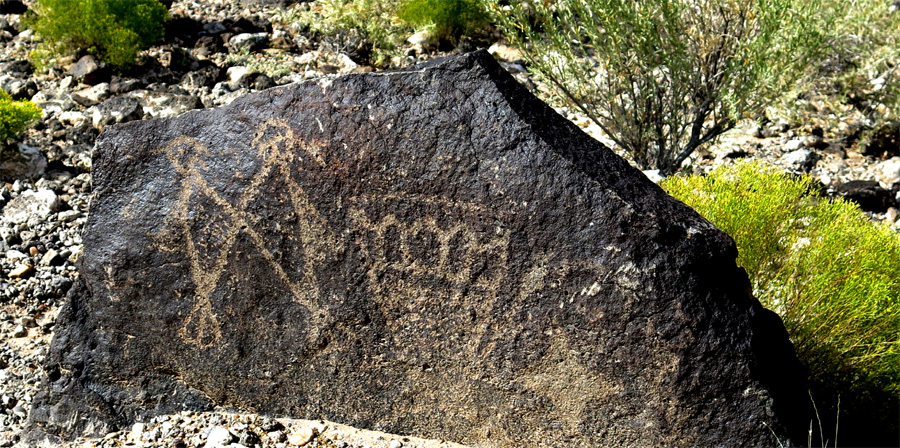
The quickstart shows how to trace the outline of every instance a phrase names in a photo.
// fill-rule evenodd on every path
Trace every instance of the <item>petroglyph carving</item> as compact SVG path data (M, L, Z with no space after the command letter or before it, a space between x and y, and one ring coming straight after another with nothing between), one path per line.
M303 187L293 179L292 172L307 156L323 169L328 166L320 145L310 144L300 137L283 121L271 120L261 124L251 145L259 160L258 168L235 202L225 197L204 174L210 153L205 144L185 136L174 140L161 150L180 176L177 204L167 221L183 241L195 290L195 302L179 334L184 341L203 347L210 346L221 338L221 323L212 303L217 289L229 289L222 276L239 234L245 233L292 295L296 303L307 308L312 316L324 315L325 309L320 307L321 291L315 268L348 242L342 234L333 231L312 203ZM484 307L489 308L506 278L506 264L510 232L501 228L476 233L465 224L456 222L440 226L435 218L427 216L403 221L390 214L374 220L365 211L374 202L399 201L430 206L456 214L485 213L483 206L412 195L407 196L352 197L344 201L349 211L351 231L375 235L372 239L362 238L349 242L358 246L371 265L368 271L369 292L383 300L394 298L415 299L435 295L428 287L437 281L450 289L451 299L473 286L485 296ZM299 221L298 243L303 254L303 263L299 266L283 266L267 245L262 232L256 228L261 219L246 210L261 197L260 185L270 176L276 176L285 184L285 196ZM388 287L382 276L388 271L399 273L403 278ZM429 246L428 256L415 256L410 248L415 244ZM315 320L310 318L308 340L315 340L318 331ZM292 275L299 269L302 275ZM430 282L419 282L426 277Z
M282 121L271 120L260 124L251 146L258 156L258 168L236 200L230 200L213 186L213 181L204 176L210 153L205 144L185 136L174 140L161 150L180 176L177 203L167 222L184 243L196 300L180 331L183 341L203 347L210 346L221 338L221 323L212 303L217 289L228 290L227 279L221 278L239 233L245 233L293 296L294 301L315 316L326 312L318 305L322 295L315 268L348 243L357 245L370 264L368 279L369 292L381 300L418 300L424 297L447 296L444 292L435 295L434 287L449 288L451 300L473 287L484 296L483 311L491 307L505 279L510 231L500 228L477 232L460 222L439 225L434 217L427 216L401 220L392 215L371 219L366 211L372 204L397 201L428 206L457 215L486 212L482 206L414 195L373 197L365 196L344 199L350 218L350 231L373 236L348 241L340 232L334 232L312 203L303 187L293 179L292 172L306 156L323 168L328 167L321 145L309 144ZM270 176L278 176L287 193L276 200L288 202L299 222L298 244L303 254L301 266L283 266L267 245L263 234L256 226L262 220L248 211L253 202L261 199L260 185ZM319 331L314 319L310 319L308 341L315 340ZM425 252L428 256L416 256L411 249L416 245ZM389 271L395 274L389 287L383 276Z
M312 315L319 312L319 291L314 266L324 258L327 248L332 247L334 239L321 217L309 202L306 191L290 177L291 165L295 158L294 148L310 148L282 122L269 121L260 126L252 145L260 160L259 170L234 204L227 200L210 185L210 180L204 177L205 160L209 155L209 149L199 141L185 137L178 138L167 145L163 151L181 178L177 206L168 221L177 228L186 243L186 253L190 261L190 271L195 287L196 303L185 321L180 335L187 342L202 346L209 346L221 337L221 324L213 308L211 300L212 292L221 284L224 268L239 233L245 232L279 278L290 291L295 302L307 308ZM300 222L300 239L305 249L303 266L283 267L267 246L262 234L253 226L260 219L248 212L248 206L260 196L260 186L267 177L277 175L285 182L286 190L292 192L285 199L290 200ZM190 209L191 197L201 197L206 209ZM303 269L302 281L292 280L288 273L289 269ZM312 341L317 335L317 328L311 321L309 337ZM313 149L309 154L319 163L325 162Z

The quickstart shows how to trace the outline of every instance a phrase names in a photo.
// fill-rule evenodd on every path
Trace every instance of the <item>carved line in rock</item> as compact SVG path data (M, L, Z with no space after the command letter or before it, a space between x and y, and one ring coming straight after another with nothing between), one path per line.
M312 318L328 310L319 305L322 291L314 268L347 244L346 238L330 229L327 222L311 203L305 189L291 177L291 167L307 153L320 167L328 168L321 148L296 135L285 120L269 120L260 124L251 145L260 160L258 171L234 204L222 197L204 176L209 149L196 139L183 136L175 139L161 149L180 177L176 205L167 221L185 242L191 278L194 283L196 302L184 321L179 334L183 341L202 348L211 346L221 338L222 326L211 302L212 295L221 282L228 259L239 234L244 231L290 292L296 303L307 308ZM391 214L372 220L365 211L366 205L374 202L405 201L466 213L483 213L487 210L480 204L451 201L443 198L419 195L354 196L345 200L352 231L373 232L376 237L371 241L361 238L352 242L370 262L367 276L369 291L381 301L393 298L416 299L435 295L416 280L403 285L385 284L378 279L387 269L401 272L413 279L432 278L450 285L450 300L456 300L471 285L485 296L477 313L487 313L494 306L508 274L509 230L498 228L479 233L459 221L442 227L433 217L427 216L404 221ZM288 271L267 247L263 235L252 226L258 217L246 212L247 206L260 197L260 187L267 178L275 174L283 184L299 220L303 265L290 268L302 270L302 280L292 281ZM519 286L519 296L526 296L543 288L544 278L548 273L540 266L547 263L549 255L543 254L532 260L533 268ZM428 232L437 239L437 261L430 264L412 254L410 240ZM205 210L190 209L192 197L207 198L221 212L197 217ZM566 262L564 272L556 273L564 278L570 269L603 268L586 261ZM384 258L388 244L398 245L400 258L389 261ZM487 347L476 348L478 341L490 328L477 328L471 352L483 352ZM315 341L319 328L311 317L307 341ZM452 251L463 254L454 269L449 260ZM198 231L192 228L193 222L206 220L210 223ZM490 266L481 266L482 272L474 272L479 256ZM397 230L397 241L389 241L388 229ZM206 241L213 241L218 247L208 247Z
M260 169L240 196L237 204L233 205L210 186L200 171L206 168L202 156L209 156L209 148L195 139L181 136L170 143L162 150L181 178L177 205L171 219L186 242L192 279L195 285L197 301L183 324L180 335L184 341L202 347L208 347L221 338L221 325L209 299L219 283L229 256L240 232L245 232L291 293L295 302L305 307L313 316L322 310L318 303L320 291L314 268L315 264L323 260L330 243L335 240L322 218L310 203L304 189L292 179L289 173L294 154L279 147L283 142L287 148L298 145L308 151L304 144L285 123L274 121L263 122L252 145L261 160ZM260 186L265 179L281 170L280 179L286 183L286 190L293 192L290 196L293 208L297 211L301 227L300 237L304 248L303 281L299 283L291 280L287 272L268 248L262 235L252 227L254 217L246 211L247 205L260 196ZM214 239L223 242L211 264L200 255L211 250L199 244L192 230L189 206L191 197L197 194L209 199L224 212L219 235ZM308 340L315 340L318 335L318 328L310 318ZM262 139L270 127L277 133L267 141Z

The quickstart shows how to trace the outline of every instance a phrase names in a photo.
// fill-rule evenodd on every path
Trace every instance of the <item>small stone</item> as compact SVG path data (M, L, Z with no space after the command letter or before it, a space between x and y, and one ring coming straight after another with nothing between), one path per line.
M287 438L288 444L292 446L305 446L315 437L315 433L311 427L305 426L301 426L293 431Z
M27 417L27 411L22 407L18 405L12 409L13 414L23 419Z
M900 211L896 208L892 207L887 210L885 217L888 222L893 224L897 222L900 217Z
M803 143L801 139L794 139L789 141L782 147L786 151L794 151L800 149L803 145Z
M131 431L128 436L129 440L137 442L142 440L143 433L145 429L145 424L138 422L133 425Z
M811 136L803 137L802 142L803 146L813 148L821 148L828 145L824 141L823 137L819 135L809 135Z
M232 51L246 50L252 52L264 48L268 42L268 35L264 32L259 33L244 33L236 35L230 39L227 45Z
M246 77L253 72L247 67L243 66L233 66L227 69L227 76L230 82L235 83L239 83Z
M74 210L61 211L57 216L57 220L61 222L69 222L73 221L82 216L81 212Z
M18 224L27 222L33 218L40 220L44 220L59 209L60 203L58 196L52 190L46 189L41 189L37 191L29 190L24 192L20 195L7 203L3 210L3 220L9 223Z
M35 247L32 247L28 249L31 256L35 256L39 254L39 250Z
M30 275L34 271L34 267L30 264L17 264L8 274L8 278L24 278Z
M14 260L19 260L28 258L29 257L25 254L17 250L7 250L6 255L7 259Z
M429 31L420 31L410 36L407 40L409 43L415 46L420 46L425 49L427 49L436 46L438 42Z
M143 108L138 99L130 96L117 96L106 100L102 103L94 107L91 115L93 127L100 129L107 124L120 123L141 119L144 113Z
M403 444L399 441L398 440L394 440L389 444L389 448L402 448Z
M798 149L783 155L782 160L796 170L807 173L814 167L820 158L819 155L812 151L807 149Z
M900 182L900 157L894 157L879 163L876 168L877 178L882 182L889 185L895 183Z
M56 265L61 264L62 259L59 252L53 249L49 249L40 260L40 266L52 266Z
M88 122L88 117L83 113L79 111L66 111L58 114L58 119L62 124L72 126L80 125L82 123Z
M86 84L92 85L103 81L109 74L107 70L104 70L104 65L98 61L93 55L85 55L69 69L74 78Z
M72 99L83 106L88 107L98 104L108 98L110 94L110 84L105 82L89 88L81 90L72 94Z
M14 328L13 333L13 337L15 338L19 338L28 336L28 331L25 327L21 325L18 325Z
M229 445L234 441L234 437L227 428L220 426L215 426L210 431L204 448L220 448Z

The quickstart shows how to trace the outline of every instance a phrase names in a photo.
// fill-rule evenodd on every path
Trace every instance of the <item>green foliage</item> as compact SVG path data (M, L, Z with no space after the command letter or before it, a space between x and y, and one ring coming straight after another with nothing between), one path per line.
M845 12L834 24L836 38L830 48L831 54L819 64L819 74L798 91L804 98L817 101L816 117L804 116L804 110L796 110L791 103L781 104L776 113L788 116L792 121L807 122L816 119L823 122L823 127L837 128L843 123L862 121L868 124L862 135L860 144L864 146L870 143L872 133L879 128L895 126L900 120L900 44L900 12L889 10L890 2L879 0L857 0L850 2L839 0L823 0L824 4L837 8L834 4L844 4Z
M666 172L675 172L690 154L743 119L758 114L805 74L810 64L825 52L835 11L809 0L670 0L664 1L592 0L540 1L512 0L510 14L499 17L508 39L522 50L531 69L552 87L554 95L588 116L643 169L657 168Z
M398 46L412 29L396 19L395 13L399 0L317 0L309 5L309 9L299 14L298 22L311 30L341 42L345 48L340 50L361 55L376 67L389 67Z
M487 0L317 0L309 4L309 9L299 14L298 22L312 31L327 36L332 41L340 42L340 50L349 54L357 60L365 60L375 67L384 68L395 66L404 42L415 30L426 31L435 39L456 43L461 35L478 29L488 23L489 15L486 5Z
M0 147L4 146L9 140L14 138L24 131L28 127L35 122L41 117L42 113L40 108L30 101L14 101L7 92L0 90Z
M739 250L738 264L747 270L756 295L764 305L781 315L800 359L809 367L812 393L823 416L836 416L838 405L841 410L841 422L869 415L871 420L860 424L876 426L879 418L896 427L891 415L895 414L900 400L900 236L888 227L873 223L853 204L842 200L825 199L810 194L812 187L810 177L793 178L758 163L751 162L716 169L707 176L669 177L661 184L669 193L686 203L734 238Z
M282 61L284 58L278 54L272 55L256 54L252 54L246 49L242 49L226 56L226 63L231 66L244 66L254 72L262 73L272 78L276 78L287 75L291 72L291 67Z
M37 15L29 18L29 24L44 41L32 56L40 66L53 62L53 58L83 50L96 54L109 65L121 70L133 64L139 52L164 35L164 23L167 18L167 12L164 6L156 0L38 0L33 7Z
M480 0L406 0L400 6L397 12L398 18L418 29L426 30L434 39L452 42L458 41L459 37L483 27L489 22L488 12Z

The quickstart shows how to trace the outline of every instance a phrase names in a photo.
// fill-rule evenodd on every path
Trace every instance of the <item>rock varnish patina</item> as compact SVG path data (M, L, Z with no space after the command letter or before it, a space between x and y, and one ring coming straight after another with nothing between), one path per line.
M227 107L111 127L102 134L94 153L94 199L85 232L81 278L60 315L47 365L48 379L32 410L28 439L98 435L159 413L222 406L268 414L326 419L360 427L448 440L483 447L579 447L613 445L774 445L804 429L802 376L781 322L751 296L746 275L736 265L733 241L519 86L486 52L475 52L400 71L343 76L276 88L241 98Z

